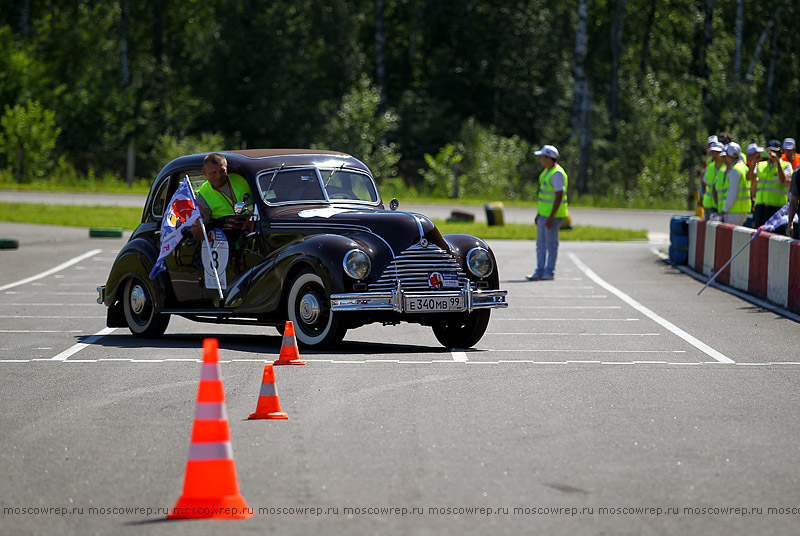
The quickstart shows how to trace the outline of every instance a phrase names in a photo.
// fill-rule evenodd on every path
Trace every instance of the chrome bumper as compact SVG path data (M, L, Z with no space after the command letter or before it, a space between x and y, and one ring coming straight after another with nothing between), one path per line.
M405 291L399 287L391 292L385 292L333 294L330 297L331 311L390 311L398 313L406 313L405 307L406 299L428 298L441 299L463 297L464 308L462 312L470 312L477 309L492 308L505 308L509 306L506 300L507 290L473 290L468 283L464 289L449 291Z
M105 294L105 286L99 286L95 288L97 289L99 295L97 299L97 303L100 304L104 304Z

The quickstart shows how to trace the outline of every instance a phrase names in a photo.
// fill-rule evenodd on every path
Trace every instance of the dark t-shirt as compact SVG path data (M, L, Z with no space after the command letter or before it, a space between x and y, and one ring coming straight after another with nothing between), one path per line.
M794 198L798 196L798 189L800 189L800 177L799 179L800 172L800 168L799 168L793 172L792 177L790 188L790 192Z

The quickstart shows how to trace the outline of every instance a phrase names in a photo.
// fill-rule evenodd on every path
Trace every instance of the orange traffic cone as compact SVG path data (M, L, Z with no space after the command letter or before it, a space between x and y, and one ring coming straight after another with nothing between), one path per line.
M249 419L288 419L288 415L281 411L279 399L275 383L275 376L272 364L265 364L260 392L256 412L249 415Z
M239 491L225 403L224 386L219 374L218 343L216 339L205 339L203 343L203 362L197 397L197 403L182 495L167 518L247 518L253 515L253 510L248 507Z
M305 365L306 363L300 359L299 352L295 336L294 326L292 321L287 321L285 327L279 359L274 361L274 365Z

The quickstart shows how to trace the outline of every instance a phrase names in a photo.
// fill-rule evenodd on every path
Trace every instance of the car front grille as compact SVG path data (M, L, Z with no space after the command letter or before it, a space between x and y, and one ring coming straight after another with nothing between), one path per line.
M403 290L432 290L428 282L429 275L434 272L458 273L459 288L463 288L466 279L466 275L455 257L448 252L433 244L423 247L417 244L400 253L386 268L375 281L369 285L369 291L384 292L396 289L398 279ZM441 290L454 290L450 288Z

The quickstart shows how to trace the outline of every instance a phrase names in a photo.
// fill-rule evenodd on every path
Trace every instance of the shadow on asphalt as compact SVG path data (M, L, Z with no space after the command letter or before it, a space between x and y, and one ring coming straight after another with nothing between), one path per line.
M146 359L149 351L176 349L197 349L201 352L203 339L211 337L218 339L220 349L261 355L268 353L280 354L282 339L281 335L225 334L210 335L194 334L167 334L158 339L142 339L126 333L107 335L92 343L92 346L135 350L139 351L137 357ZM381 342L345 341L336 346L322 350L312 350L299 346L300 352L304 356L323 355L378 354L437 354L447 353L451 351L443 347L435 347L405 344L396 344ZM83 342L92 335L80 335L76 337L77 342Z

